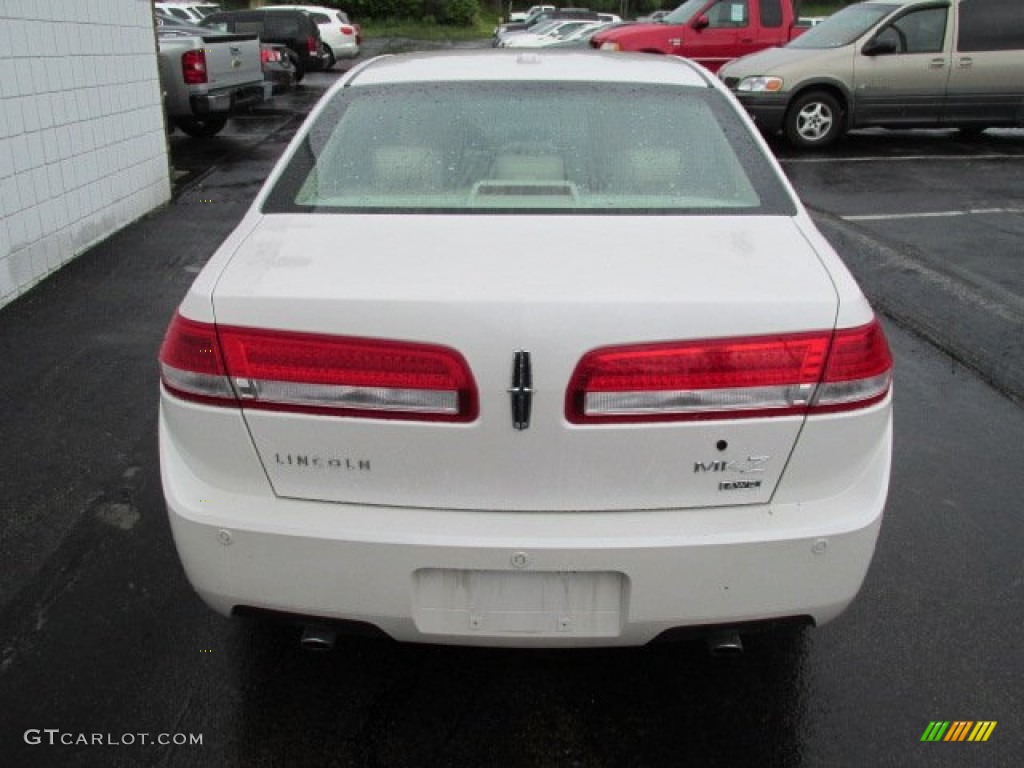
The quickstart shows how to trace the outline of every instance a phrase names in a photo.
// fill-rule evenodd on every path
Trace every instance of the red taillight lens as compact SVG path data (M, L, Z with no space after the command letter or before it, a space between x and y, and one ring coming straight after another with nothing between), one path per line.
M880 326L875 322L861 328L841 331L639 345L596 349L583 357L572 376L566 398L566 418L576 424L745 418L833 411L861 407L883 399L890 387L892 362Z
M813 405L814 412L828 412L844 410L866 406L883 399L890 389L892 378L893 361L887 341L879 323L875 321L868 325L857 328L837 331L834 336L826 368Z
M261 49L261 61L265 64L269 62L277 62L281 60L281 56L280 52L274 49Z
M474 380L463 357L449 348L424 344L215 326L188 321L178 316L172 323L160 355L165 386L180 397L210 403L221 397L241 407L378 418L468 422L478 417L478 400ZM224 362L216 369L211 361ZM215 355L210 356L211 338Z
M320 42L315 36L311 36L307 38L307 47L309 54L314 55L319 52Z
M340 31L341 35L350 36L356 33L353 27L345 25L340 27Z
M226 374L214 326L188 320L176 314L167 331L159 355L162 379L167 389L182 398L206 403L235 404L235 398Z
M185 83L190 84L202 84L208 82L207 70L205 52L202 50L190 50L182 54L182 70Z

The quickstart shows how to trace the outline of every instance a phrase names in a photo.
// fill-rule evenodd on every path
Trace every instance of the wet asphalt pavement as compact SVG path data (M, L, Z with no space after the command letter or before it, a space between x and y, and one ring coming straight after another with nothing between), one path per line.
M741 658L712 659L698 642L629 650L532 652L428 647L345 638L332 653L312 654L297 648L297 631L216 617L191 592L177 561L163 508L156 454L156 351L168 319L197 271L242 214L295 127L330 76L316 75L269 113L239 120L201 149L178 135L170 140L181 182L177 200L110 238L0 313L2 495L0 499L0 765L21 766L732 766L1018 766L1024 738L1024 536L1021 405L1006 397L1021 363L1021 280L1024 135L1007 131L967 144L944 134L860 134L826 157L805 157L777 148L800 193L883 313L897 362L895 452L890 500L876 558L858 601L834 623L791 638L751 637ZM998 723L987 743L921 743L922 732L934 720L992 720ZM202 745L158 745L159 734L201 736ZM854 218L955 212L953 217Z

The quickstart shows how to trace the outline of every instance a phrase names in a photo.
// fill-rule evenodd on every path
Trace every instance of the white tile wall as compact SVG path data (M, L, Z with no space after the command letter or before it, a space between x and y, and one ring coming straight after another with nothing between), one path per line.
M170 190L150 0L0 0L0 51L6 52L0 72L0 307L8 303L103 238L170 199Z

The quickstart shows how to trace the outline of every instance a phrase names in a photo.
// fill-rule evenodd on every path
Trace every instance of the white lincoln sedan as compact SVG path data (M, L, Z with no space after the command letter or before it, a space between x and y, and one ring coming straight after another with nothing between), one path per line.
M820 624L837 616L857 594L873 555L887 493L891 456L891 354L879 323L848 271L817 230L742 109L711 74L682 58L583 52L523 53L489 50L376 58L351 70L327 93L284 154L248 213L199 275L171 321L161 349L160 449L163 483L174 539L187 576L202 599L222 614L265 612L317 627L373 628L401 641L502 646L638 645L686 629L726 636L777 623Z

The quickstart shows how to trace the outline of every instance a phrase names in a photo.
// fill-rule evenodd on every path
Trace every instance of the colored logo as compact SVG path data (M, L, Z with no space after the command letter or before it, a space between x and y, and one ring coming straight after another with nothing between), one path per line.
M981 742L988 741L997 724L997 721L931 721L921 737L921 742L936 742L940 741L951 742Z

